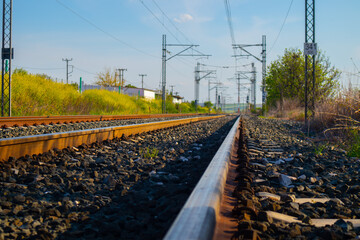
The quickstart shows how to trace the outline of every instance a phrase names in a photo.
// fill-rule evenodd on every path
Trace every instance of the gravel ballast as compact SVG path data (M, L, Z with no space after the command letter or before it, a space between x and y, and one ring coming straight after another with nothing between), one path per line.
M250 171L249 175L253 177L252 187L255 193L253 196L234 192L239 197L238 204L250 199L258 212L258 218L242 216L243 219L239 219L239 233L245 229L255 229L260 235L261 239L360 239L360 229L353 226L348 219L360 219L360 198L359 159L346 156L346 151L324 143L314 143L301 131L302 125L292 121L246 117L245 122L248 135L247 139L249 155L251 159ZM271 211L295 217L298 223L288 223L271 218L266 211ZM335 224L322 227L315 227L312 222L316 219L340 219ZM329 198L327 202L318 202L312 201L304 203L297 202L303 198ZM276 194L279 199L258 194L262 192ZM236 233L235 240L240 235Z
M26 136L64 132L80 130L108 127L109 127L138 124L145 123L162 121L178 119L185 118L191 118L196 116L180 116L178 117L174 117L152 118L140 119L118 120L102 121L84 122L74 123L52 124L47 125L25 126L0 128L0 139Z
M146 134L59 150L55 149L43 154L13 159L0 164L1 171L0 178L1 191L0 196L0 239L161 239L164 235L214 155L236 118L229 116L223 118L200 122Z

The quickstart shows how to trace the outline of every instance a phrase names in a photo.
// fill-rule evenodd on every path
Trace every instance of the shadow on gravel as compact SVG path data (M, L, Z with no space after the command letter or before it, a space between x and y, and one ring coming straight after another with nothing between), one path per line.
M179 212L204 171L234 123L236 119L232 119L214 133L204 138L194 139L193 143L187 146L183 146L179 153L175 154L176 160L164 161L164 166L156 172L152 171L150 174L143 174L138 182L127 191L122 188L115 187L109 194L110 196L101 196L106 191L92 193L93 196L86 196L87 199L94 198L93 203L89 203L88 207L84 209L79 209L69 212L68 219L71 219L70 214L72 214L71 227L56 239L162 239L178 213ZM191 138L198 130L196 124L192 124L191 133L184 132L182 138ZM176 149L177 137L162 146L168 148L173 145ZM205 123L205 131L210 131L209 126ZM106 198L112 201L106 203ZM204 122L199 124L203 126ZM176 130L168 130L172 132Z

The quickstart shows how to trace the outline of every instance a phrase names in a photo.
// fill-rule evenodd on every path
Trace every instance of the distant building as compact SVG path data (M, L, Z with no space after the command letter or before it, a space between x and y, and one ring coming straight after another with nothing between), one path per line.
M173 103L176 104L176 103L181 104L182 103L182 99L183 99L185 98L176 95L175 97L175 95L171 97L173 97Z
M154 90L138 88L132 88L124 87L121 89L121 93L124 94L131 96L139 96L149 100L154 100L155 98L155 92ZM110 91L119 92L119 87L107 87L96 85L91 85L83 84L82 87L82 91L84 91L94 89L102 89Z
M131 96L139 96L149 100L154 100L155 98L155 92L154 90L138 88L128 88L124 87L122 93Z

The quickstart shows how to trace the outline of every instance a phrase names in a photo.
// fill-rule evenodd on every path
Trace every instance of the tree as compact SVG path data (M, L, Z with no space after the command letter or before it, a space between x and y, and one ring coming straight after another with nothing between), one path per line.
M125 87L130 88L137 88L137 87L131 84L127 84L126 86L125 84Z
M212 108L213 104L212 105L211 101L206 101L205 103L204 101L204 106L210 109Z
M304 105L305 101L305 79L304 74L305 62L305 58L300 49L286 49L284 55L277 60L271 63L268 68L266 80L267 102L267 106L275 106L278 101L282 109L284 100L287 99L297 100ZM323 100L333 95L338 84L338 80L340 76L340 72L335 67L331 66L329 59L321 52L319 52L316 58L315 67L315 102ZM313 99L312 82L312 76L311 71L309 71L308 80L308 87L309 99ZM308 69L312 69L311 65Z
M105 71L97 74L97 80L95 83L98 85L106 87L113 86L117 87L118 86L124 87L125 81L125 79L122 83L114 70L113 74L109 68L106 68Z

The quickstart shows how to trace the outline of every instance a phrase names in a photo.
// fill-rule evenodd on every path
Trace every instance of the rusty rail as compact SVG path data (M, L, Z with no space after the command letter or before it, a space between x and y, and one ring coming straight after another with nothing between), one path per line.
M221 201L223 197L224 189L229 169L231 152L233 147L237 128L239 122L238 118L222 144L203 175L177 217L164 239L166 240L201 239L212 239L219 218Z
M118 137L122 137L122 135L129 135L152 131L200 121L213 119L222 117L225 115L220 115L218 116L214 116L190 118L181 119L157 122L141 124L112 127L99 128L95 129L83 130L59 133L38 135L23 137L0 139L0 160L4 161L11 157L17 158L22 156L42 153L55 148L61 149L67 147L78 146L82 144L89 144L98 141L102 141Z
M40 125L68 123L89 122L100 121L121 120L138 119L151 118L174 117L179 117L201 115L206 115L204 114L198 114L193 113L189 114L157 114L135 115L80 115L58 116L33 116L11 117L0 117L0 127L22 126L25 125Z

